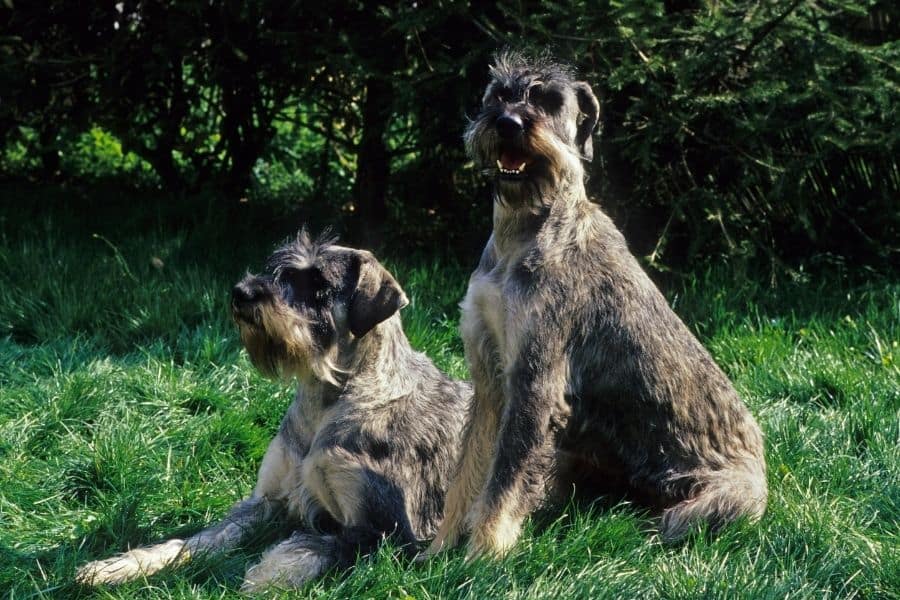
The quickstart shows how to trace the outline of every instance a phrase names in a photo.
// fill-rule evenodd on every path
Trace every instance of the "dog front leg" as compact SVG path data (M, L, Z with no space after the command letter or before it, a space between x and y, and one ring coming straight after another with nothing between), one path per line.
M484 487L499 426L503 405L502 382L501 375L493 370L499 362L494 352L481 351L488 356L470 356L469 361L474 390L473 404L463 438L463 442L456 473L445 498L443 519L436 536L425 553L426 557L457 545L466 524L466 517L475 500Z
M185 549L192 557L200 554L221 552L233 549L248 541L269 523L273 522L281 516L285 507L284 502L263 497L252 497L236 503L222 521L205 529L186 540Z
M279 434L271 442L261 465L257 485L252 496L233 505L226 517L220 522L210 526L186 540L172 539L155 545L140 547L107 559L87 563L77 571L76 580L85 585L116 584L153 574L167 567L176 566L199 554L221 552L235 548L263 526L278 517L285 509L284 501L273 499L283 497L284 482L291 471L287 453Z
M200 554L226 551L237 547L264 524L279 515L280 504L263 497L252 497L235 504L222 521L205 529L186 540L174 539L154 545L136 548L108 559L90 562L81 567L76 574L76 581L86 585L117 584L153 574L165 568L179 565Z
M570 412L565 400L565 369L561 360L528 360L519 360L506 379L506 393L507 401L494 451L493 460L485 488L469 515L471 530L467 557L483 555L503 556L518 540L523 520L540 504L547 492L547 485L551 478L556 434L565 427Z

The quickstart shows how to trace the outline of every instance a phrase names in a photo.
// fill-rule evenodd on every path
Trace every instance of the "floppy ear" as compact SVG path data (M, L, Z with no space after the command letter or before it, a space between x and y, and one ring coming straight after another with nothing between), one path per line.
M575 82L574 86L577 98L579 109L583 116L583 120L579 123L576 136L576 142L583 157L589 161L593 159L592 133L598 123L600 115L600 104L586 81Z
M390 273L368 252L359 252L359 278L356 288L351 296L348 312L348 321L351 332L357 337L363 336L378 324L387 319L409 303L405 293Z

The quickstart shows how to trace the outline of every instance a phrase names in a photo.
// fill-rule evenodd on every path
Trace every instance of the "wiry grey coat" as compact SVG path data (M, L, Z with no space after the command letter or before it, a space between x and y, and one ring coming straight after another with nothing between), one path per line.
M236 504L224 520L185 540L174 540L84 565L77 576L84 583L114 583L146 575L200 553L219 552L239 546L265 526L278 525L285 540L268 550L247 573L243 589L253 592L273 586L295 587L327 570L352 565L358 555L370 553L386 536L411 551L420 540L432 537L442 517L444 495L457 460L463 426L471 397L471 386L443 375L426 356L412 349L403 331L398 310L408 303L400 286L370 253L338 246L327 239L314 242L304 233L274 253L264 276L247 275L233 290L233 312L243 342L254 364L269 375L298 378L300 386L263 460L252 497Z
M470 281L463 307L461 330L475 389L474 416L467 431L459 473L448 494L445 520L429 552L453 545L468 530L470 554L502 554L516 541L523 518L545 497L547 483L565 488L575 479L623 484L633 496L663 509L660 530L666 539L680 538L691 525L704 520L715 527L742 516L758 518L765 509L767 492L762 432L723 372L675 313L629 251L621 233L585 191L582 161L591 157L591 133L599 118L599 105L587 83L575 81L567 69L546 59L531 60L516 54L504 54L492 68L493 78L486 91L483 110L466 132L467 149L477 165L495 181L493 232Z

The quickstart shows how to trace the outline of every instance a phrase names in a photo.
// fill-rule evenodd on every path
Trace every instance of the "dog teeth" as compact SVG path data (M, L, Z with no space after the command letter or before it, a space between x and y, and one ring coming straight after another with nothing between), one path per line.
M498 158L497 163L498 170L503 174L511 175L524 173L524 171L527 163L523 162L517 169L508 169L504 168L500 160Z

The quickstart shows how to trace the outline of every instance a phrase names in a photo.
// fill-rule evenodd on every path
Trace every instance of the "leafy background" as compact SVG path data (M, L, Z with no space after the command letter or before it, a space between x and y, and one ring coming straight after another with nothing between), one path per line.
M70 2L21 3L10 0L0 7L0 174L82 181L116 175L133 185L178 192L212 190L225 206L244 198L310 214L324 214L352 239L375 245L469 248L486 233L488 192L462 154L460 138L466 115L475 114L491 53L504 46L551 50L574 65L602 98L603 116L598 156L591 167L592 190L624 230L634 250L657 269L678 268L704 255L739 255L783 269L826 256L856 264L896 264L900 232L897 105L899 97L898 4L886 0L752 1L655 0L583 2L466 2L177 1L83 4Z

